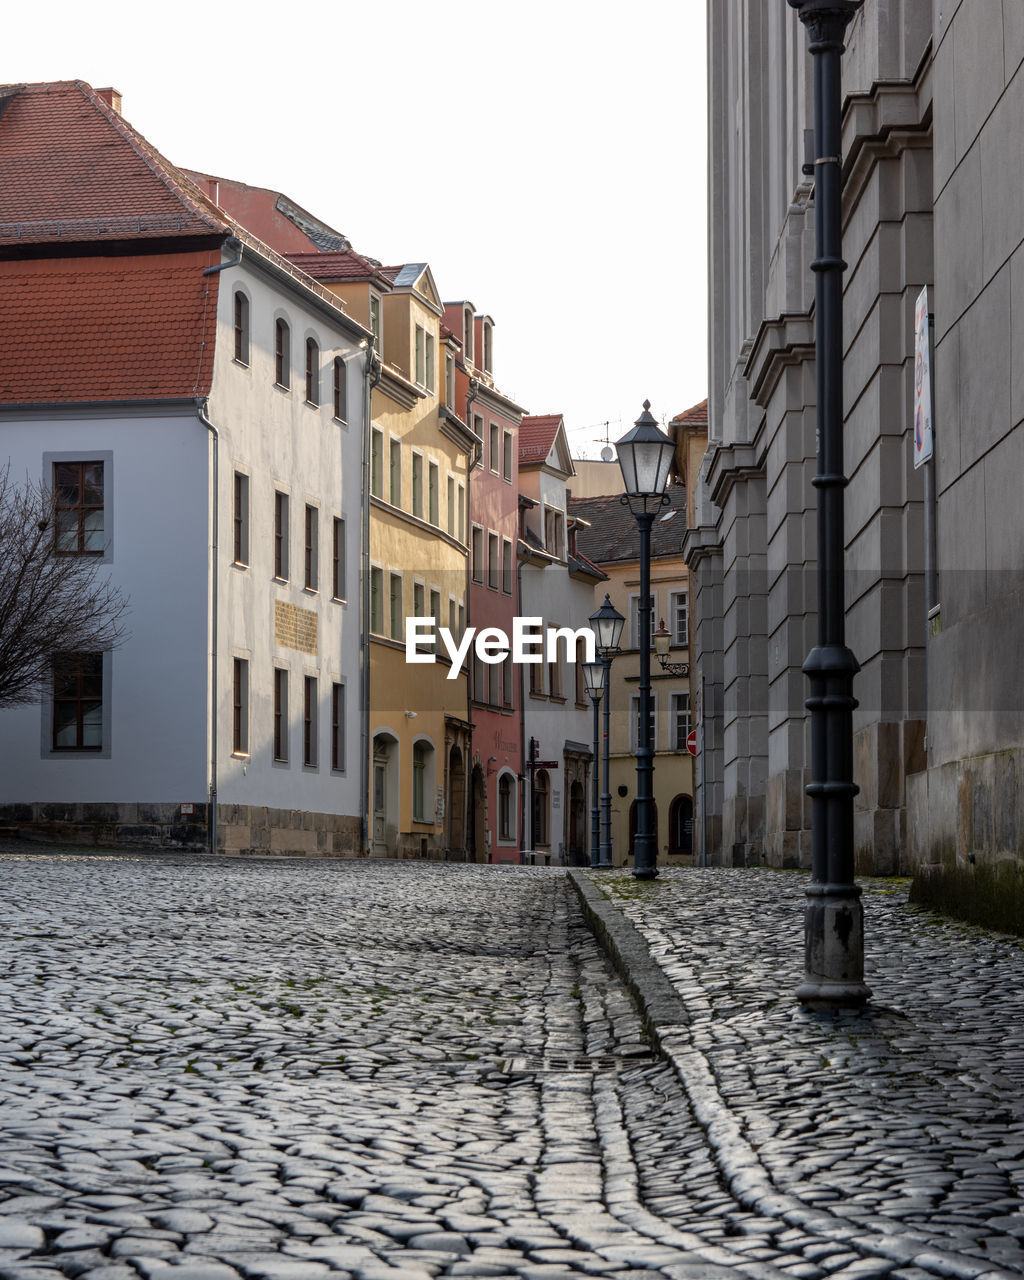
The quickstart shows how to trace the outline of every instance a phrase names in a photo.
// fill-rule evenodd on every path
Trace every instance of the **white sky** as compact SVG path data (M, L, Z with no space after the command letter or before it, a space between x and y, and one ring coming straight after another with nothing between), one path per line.
M634 0L630 4L573 0L453 0L445 5L406 0L241 6L193 3L111 9L60 0L49 7L17 6L5 13L0 83L78 78L122 90L124 116L174 163L278 189L346 235L357 249L388 264L427 260L445 300L467 298L495 320L495 383L532 413L563 412L576 455L598 457L606 420L613 441L627 430L647 397L663 422L706 396L706 97L704 0Z

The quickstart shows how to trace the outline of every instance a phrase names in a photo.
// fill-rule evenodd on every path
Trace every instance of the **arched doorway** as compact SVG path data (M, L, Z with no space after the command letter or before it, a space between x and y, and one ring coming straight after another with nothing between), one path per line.
M547 770L540 769L535 771L533 790L532 836L534 850L549 850L551 842L549 821L550 789L550 779Z
M637 816L638 802L634 799L630 807L629 814L629 858L633 859L635 855L634 845L637 826ZM655 838L655 850L659 849L658 832L658 814L656 801L652 798L651 802L653 822L653 830Z
M389 732L383 731L376 734L373 740L373 750L371 780L371 797L370 852L373 857L391 857L396 855L397 845L399 793L398 776L398 758L399 744L397 738Z
M569 825L569 844L566 861L570 865L579 866L588 864L587 843L586 805L584 787L577 779L571 783L570 794Z
M461 861L466 860L466 791L465 766L462 751L458 746L452 746L449 758L448 781L448 794L446 800L446 811L448 815L448 834L446 856L451 859Z
M668 838L670 855L683 856L693 856L693 801L691 796L680 794L673 799L670 809Z

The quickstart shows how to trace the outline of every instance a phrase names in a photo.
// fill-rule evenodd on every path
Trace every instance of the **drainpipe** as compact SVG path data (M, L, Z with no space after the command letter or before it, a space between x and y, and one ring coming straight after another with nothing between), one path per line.
M468 836L472 832L473 855L475 860L477 853L475 842L475 817L476 799L472 781L472 728L470 734L466 775L467 797L465 808L468 822L466 848L470 843ZM472 594L472 537L470 536L467 555L466 624L467 631L472 624L471 598ZM466 500L466 528L462 532L472 532L472 474L475 467L475 454L471 454L467 477ZM473 724L472 703L473 699L474 663L471 657L467 667L467 723ZM470 377L466 405L466 425L472 431L471 408L479 389L479 380ZM487 799L487 781L485 772L485 807Z
M236 256L232 259L204 269L203 275L208 276L239 265L242 260L242 243L234 237L228 237L224 243L224 248L235 253Z
M196 405L198 420L209 430L212 441L212 488L213 492L211 517L212 531L210 557L210 682L209 723L210 743L208 823L209 853L217 853L218 721L218 665L219 489L219 431L207 415L208 397L197 398Z
M360 808L361 842L368 857L371 852L369 824L369 815L372 803L370 792L370 724L371 702L370 673L370 595L369 586L370 564L370 480L372 404L372 390L379 383L382 372L381 361L375 354L372 344L367 343L364 371L364 409L361 482L362 528L361 568L359 590L361 629L360 673L361 717L361 788L362 800Z

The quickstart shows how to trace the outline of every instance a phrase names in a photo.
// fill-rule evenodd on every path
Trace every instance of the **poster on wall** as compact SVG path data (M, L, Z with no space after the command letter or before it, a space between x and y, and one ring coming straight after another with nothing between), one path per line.
M933 457L933 440L930 339L929 330L928 290L925 286L918 297L915 309L915 370L914 393L914 464L915 470Z

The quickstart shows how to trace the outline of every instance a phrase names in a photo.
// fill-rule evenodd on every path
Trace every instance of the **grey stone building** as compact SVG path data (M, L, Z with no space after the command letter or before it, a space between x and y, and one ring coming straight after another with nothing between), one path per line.
M856 853L859 872L914 872L925 894L988 918L1015 898L1024 860L1024 681L1015 664L1024 636L1024 510L1016 494L1024 471L1024 362L1013 341L1024 314L1024 7L1019 0L867 0L850 25L843 69L844 371L848 643L862 666L855 682ZM693 577L696 661L706 683L708 803L721 833L712 861L809 866L809 726L802 664L815 641L815 389L813 335L813 176L804 169L814 111L806 33L786 0L709 0L710 435L686 557ZM937 604L925 604L925 471L914 468L913 422L916 298L928 285L934 381Z

